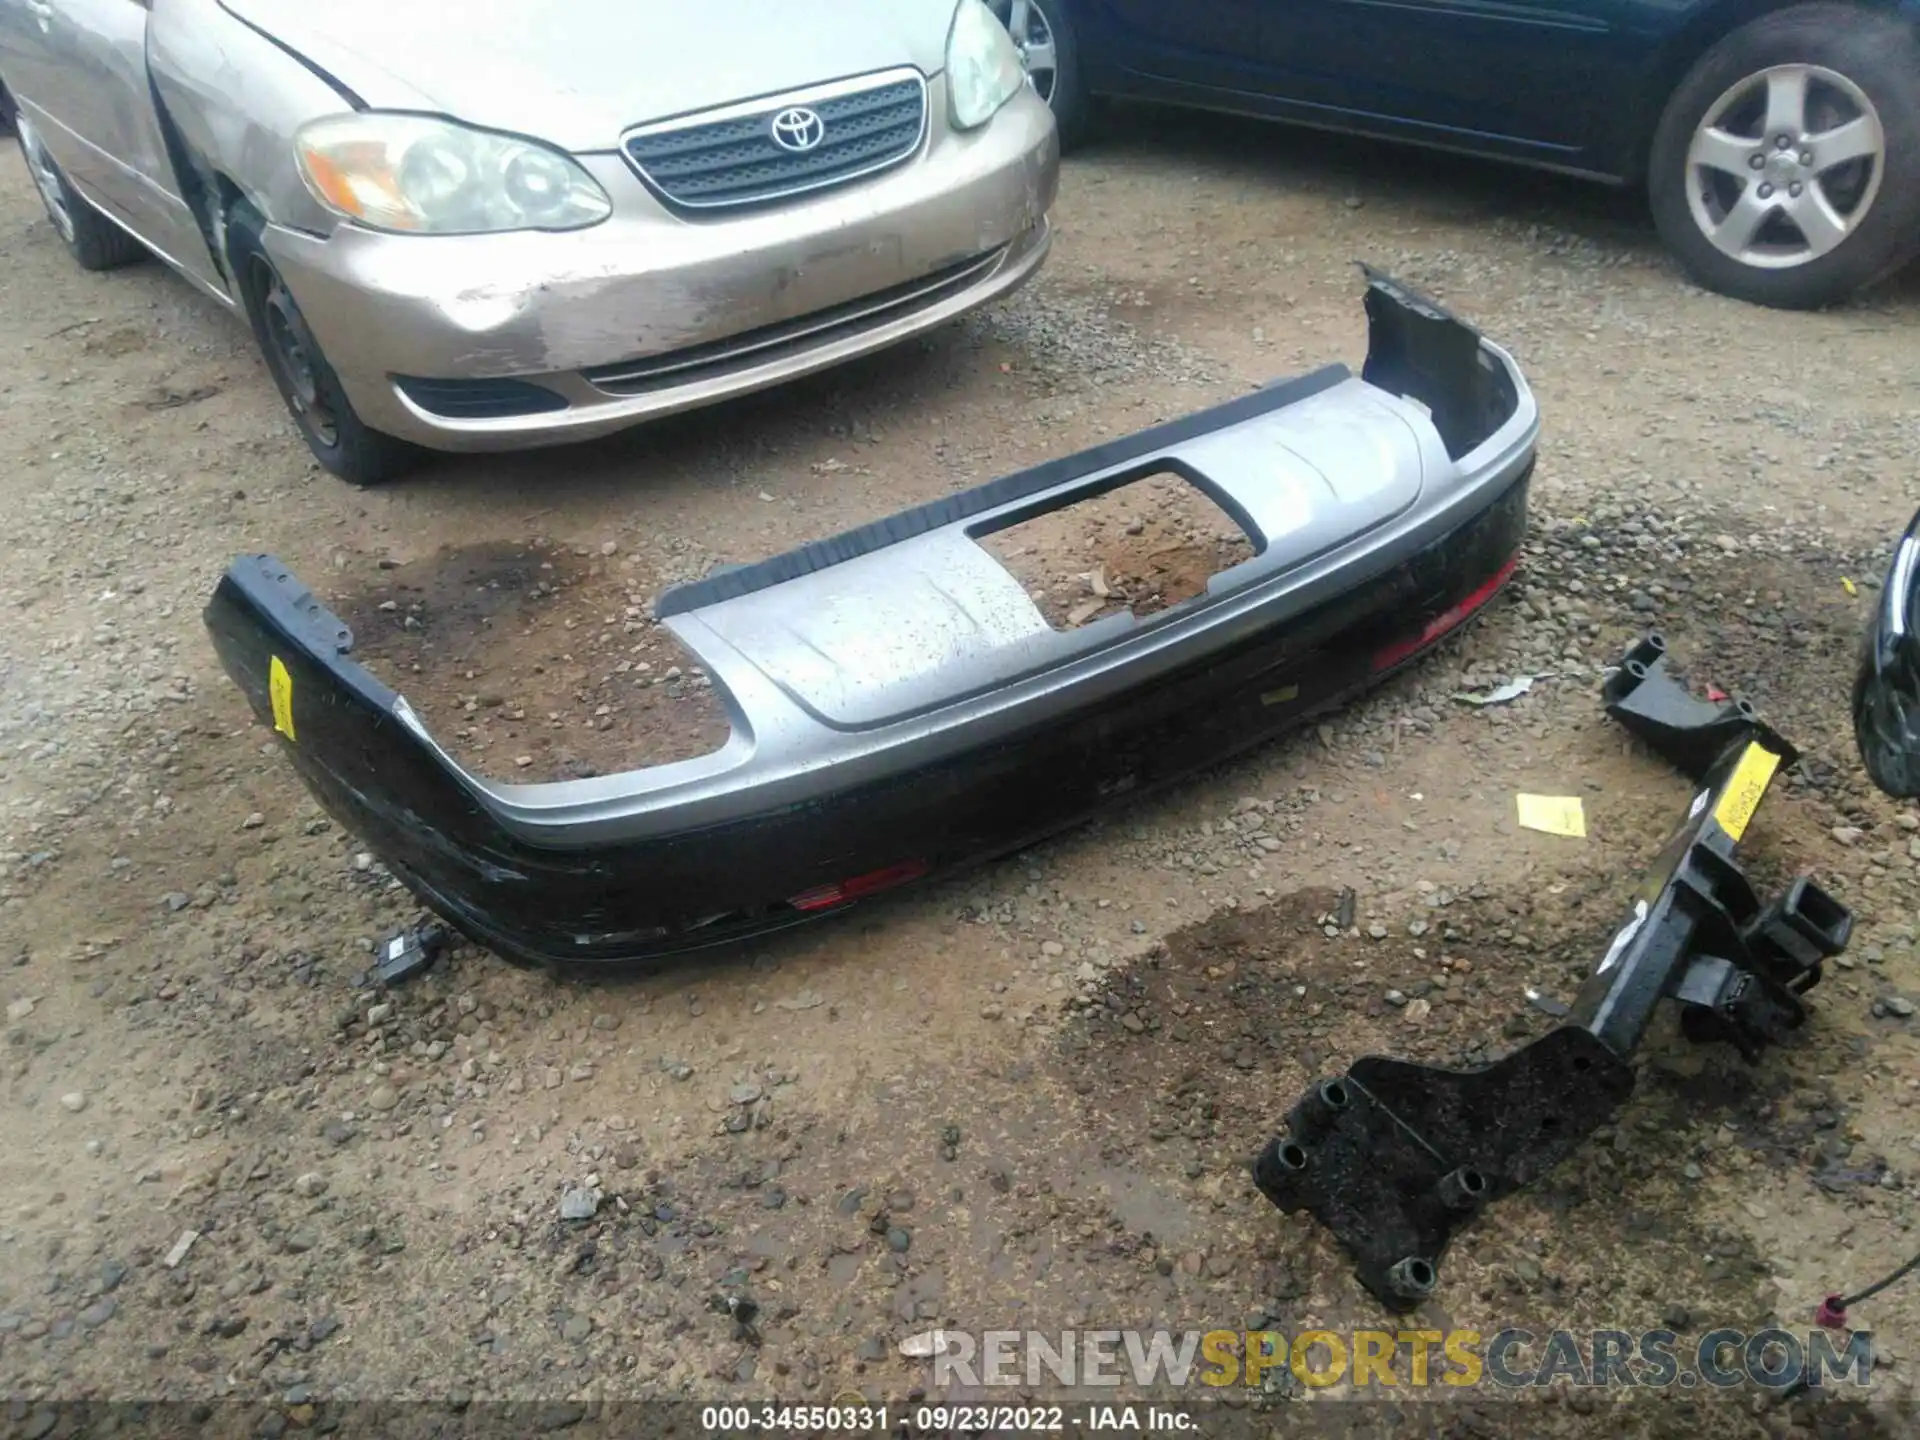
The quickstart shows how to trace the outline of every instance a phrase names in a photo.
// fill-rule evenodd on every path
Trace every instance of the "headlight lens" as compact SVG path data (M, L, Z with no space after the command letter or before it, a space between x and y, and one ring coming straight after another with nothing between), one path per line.
M1017 49L1006 29L982 0L960 0L954 16L947 47L946 65L953 126L970 130L985 123L1020 90L1027 78Z
M424 116L361 113L324 118L302 127L294 139L298 164L308 188L327 208L371 229L418 234L471 234L530 229L567 230L596 224L611 214L611 201L590 175L567 155L536 143Z

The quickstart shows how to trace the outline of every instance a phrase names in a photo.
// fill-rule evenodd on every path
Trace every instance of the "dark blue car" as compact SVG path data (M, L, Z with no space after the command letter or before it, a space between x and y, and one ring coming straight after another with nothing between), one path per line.
M1222 110L1453 149L1645 187L1661 234L1691 274L1709 288L1770 306L1813 307L1841 298L1920 254L1920 0L1785 4L1764 0L993 0L1070 143L1085 133L1102 98L1121 97Z

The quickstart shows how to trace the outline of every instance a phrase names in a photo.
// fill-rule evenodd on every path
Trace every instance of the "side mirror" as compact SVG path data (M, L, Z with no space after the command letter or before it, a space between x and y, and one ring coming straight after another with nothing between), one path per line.
M1856 742L1864 765L1877 789L1899 798L1920 797L1920 629L1920 528L1920 514L1916 514L1896 549L1884 583L1875 620L1867 635L1852 697Z

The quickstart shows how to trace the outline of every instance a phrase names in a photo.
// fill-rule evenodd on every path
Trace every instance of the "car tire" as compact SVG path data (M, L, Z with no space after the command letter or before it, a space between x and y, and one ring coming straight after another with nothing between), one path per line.
M25 117L14 116L15 135L30 176L40 194L48 220L77 264L85 271L102 272L119 268L145 257L148 252L139 241L93 207L73 187Z
M1810 4L1777 11L1726 35L1694 66L1669 99L1650 150L1648 189L1654 218L1662 236L1690 274L1707 288L1762 305L1806 310L1835 302L1920 255L1920 39L1910 25L1847 4Z
M1085 140L1097 117L1097 101L1085 90L1078 28L1065 0L1026 0L1018 7L1025 18L1014 38L1021 51L1036 89L1053 112L1063 150ZM1015 30L1017 0L991 0L991 8L1011 33ZM1041 70L1032 60L1043 53L1051 57L1051 70Z
M303 439L324 469L353 485L370 488L398 477L418 461L417 447L367 426L356 413L335 372L265 250L261 218L250 205L236 204L226 223L229 269L268 369Z

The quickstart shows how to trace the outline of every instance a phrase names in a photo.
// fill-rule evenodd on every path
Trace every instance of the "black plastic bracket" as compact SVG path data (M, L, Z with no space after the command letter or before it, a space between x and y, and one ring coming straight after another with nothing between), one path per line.
M1743 702L1704 702L1686 693L1666 671L1664 642L1655 634L1637 644L1603 686L1607 712L1703 786L1640 886L1623 923L1571 1006L1565 1024L1486 1067L1466 1072L1377 1056L1358 1058L1345 1075L1311 1086L1252 1165L1256 1185L1277 1208L1312 1213L1352 1254L1361 1283L1393 1310L1412 1309L1433 1292L1446 1245L1483 1206L1537 1179L1613 1116L1634 1086L1630 1057L1662 999L1677 1002L1688 1039L1731 1043L1749 1061L1807 1019L1802 996L1820 980L1822 961L1844 950L1853 929L1851 912L1804 876L1764 906L1735 862L1735 850L1773 778L1798 754Z
M438 923L426 923L398 931L387 937L380 946L377 961L367 976L372 982L389 987L404 983L423 973L438 961L450 938L448 928Z
M1778 757L1783 770L1798 761L1798 751L1759 717L1753 706L1743 700L1708 701L1690 694L1669 672L1665 639L1656 631L1637 643L1603 682L1602 697L1606 713L1692 779L1704 782L1712 769L1734 746L1761 740Z

